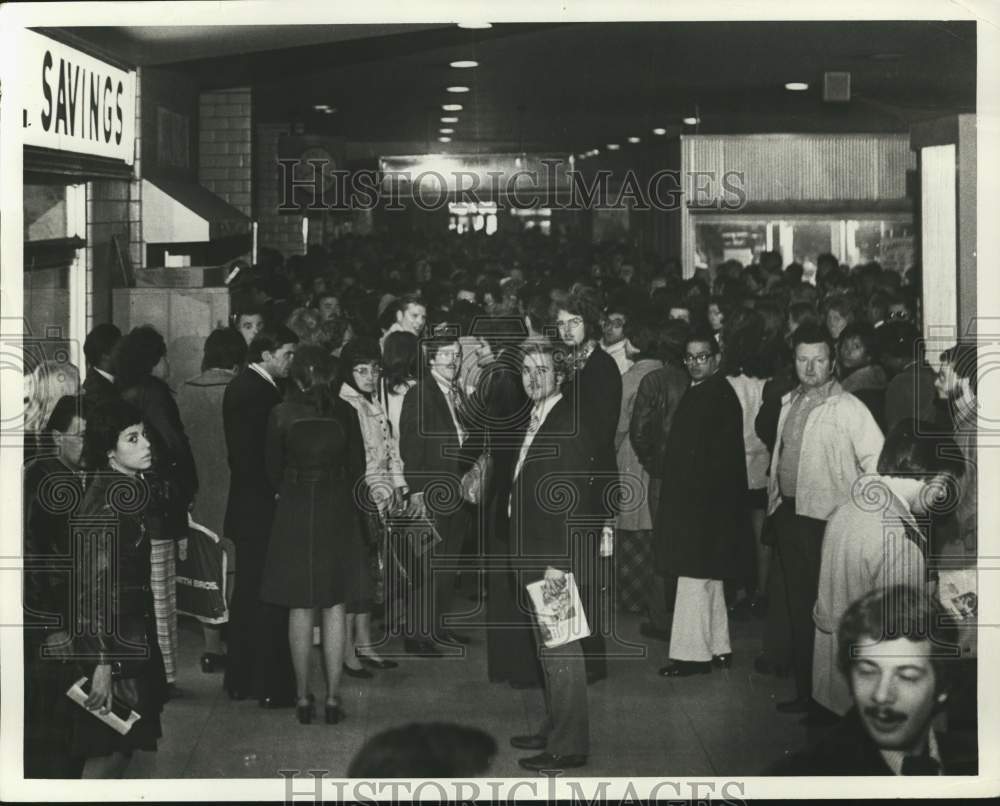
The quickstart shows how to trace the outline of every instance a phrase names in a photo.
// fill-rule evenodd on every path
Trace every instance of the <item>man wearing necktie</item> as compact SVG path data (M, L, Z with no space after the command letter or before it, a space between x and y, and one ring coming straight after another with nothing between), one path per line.
M957 662L957 638L953 626L944 618L940 606L923 591L903 584L871 591L853 603L841 619L838 631L838 662L849 683L853 706L838 724L811 749L788 758L768 772L773 775L856 775L978 775L978 754L975 732L943 732L933 729L933 719L947 704Z
M476 460L469 436L460 419L454 388L455 377L461 362L461 348L457 335L442 334L423 341L424 363L417 382L405 395L400 416L400 453L409 490L411 513L418 517L431 519L442 540L434 549L434 556L446 558L459 555L469 520L462 501L460 485L462 476ZM469 638L445 627L444 617L451 609L456 571L445 567L435 567L431 566L421 575L425 581L418 600L407 615L406 650L421 657L440 657L439 644L465 644Z
M569 571L577 581L586 579L586 568L596 554L595 547L587 544L590 529L574 527L572 518L586 512L587 448L579 436L577 414L570 398L561 395L560 386L566 370L563 349L545 345L528 346L522 364L522 383L533 405L531 417L515 466L508 507L510 518L510 546L519 587L543 577L547 586L560 587ZM587 699L587 677L581 640L551 648L545 647L539 632L535 634L544 675L546 715L537 732L511 738L513 748L544 751L537 755L518 760L521 767L531 770L560 770L585 766L589 752L589 721ZM585 611L587 599L581 587L581 596ZM592 613L586 612L588 623L592 623Z

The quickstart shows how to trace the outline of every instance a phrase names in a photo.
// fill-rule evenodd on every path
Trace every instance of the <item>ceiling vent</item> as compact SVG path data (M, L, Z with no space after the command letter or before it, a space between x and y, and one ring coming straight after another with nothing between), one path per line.
M845 103L850 101L851 89L851 74L848 72L825 72L823 84L823 99L825 102L840 103Z

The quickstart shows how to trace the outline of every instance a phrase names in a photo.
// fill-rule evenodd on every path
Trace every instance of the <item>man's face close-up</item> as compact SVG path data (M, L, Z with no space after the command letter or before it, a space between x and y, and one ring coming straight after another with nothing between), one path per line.
M461 363L461 359L462 353L460 345L457 343L442 346L431 360L430 365L435 372L447 381L453 380Z
M823 341L813 344L806 343L797 345L795 349L795 363L797 376L801 384L807 388L815 388L821 386L829 380L833 371L833 365L828 344Z
M532 354L525 356L522 366L522 381L525 390L531 400L535 402L541 401L553 394L557 385L557 376L554 370L553 356L546 354Z
M849 682L862 724L878 747L885 750L915 751L922 749L937 702L943 702L945 694L936 694L936 674L931 659L932 644L928 639L916 642L904 637L891 640L875 641L866 638L855 649L856 656L850 669Z
M623 314L617 313L610 313L603 322L603 335L605 344L610 345L616 344L620 342L624 339L624 332L625 318Z
M426 310L423 305L415 304L409 304L401 314L401 325L406 331L418 336L422 333L426 319Z
M694 341L687 344L684 360L688 372L693 381L697 383L711 377L718 369L720 357L718 353L713 354L712 345L707 342Z

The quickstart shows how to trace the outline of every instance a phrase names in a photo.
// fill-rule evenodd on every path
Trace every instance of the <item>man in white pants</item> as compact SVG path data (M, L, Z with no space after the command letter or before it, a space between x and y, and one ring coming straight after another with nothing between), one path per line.
M665 465L655 532L658 566L678 579L669 651L670 663L659 670L662 677L682 677L710 671L713 665L729 666L731 655L723 579L745 577L752 560L752 541L746 509L747 479L744 453L742 408L734 391L719 369L721 357L717 340L709 333L695 333L686 340L684 362L692 381L678 405L665 446Z

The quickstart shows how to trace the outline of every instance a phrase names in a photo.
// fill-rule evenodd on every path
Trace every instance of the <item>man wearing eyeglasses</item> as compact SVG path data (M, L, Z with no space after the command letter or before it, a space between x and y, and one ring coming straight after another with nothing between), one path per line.
M630 354L634 352L625 336L624 330L628 317L625 304L619 301L608 306L602 324L603 336L600 342L601 348L611 356L615 361L621 374L624 375L633 364Z
M802 324L792 337L798 387L783 397L769 477L769 523L776 537L778 568L785 586L790 641L797 696L776 706L780 712L806 714L807 721L822 721L828 714L812 700L812 672L814 637L812 614L818 591L824 529L834 510L851 499L853 484L864 474L875 473L884 438L868 408L852 394L845 392L833 374L836 364L833 340L825 329L815 324Z
M720 370L719 344L710 333L695 333L686 339L684 362L692 381L677 406L665 447L665 464L655 528L657 564L678 577L669 651L670 663L658 671L663 677L681 677L710 672L713 666L728 667L731 655L723 579L739 576L743 546L750 546L749 524L739 503L745 500L748 485L744 452L742 407L734 391Z

